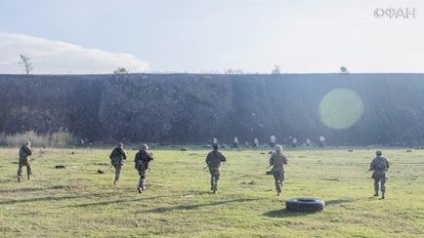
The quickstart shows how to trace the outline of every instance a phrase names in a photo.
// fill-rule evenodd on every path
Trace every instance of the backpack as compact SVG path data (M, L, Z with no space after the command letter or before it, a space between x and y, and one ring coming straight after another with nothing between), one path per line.
M149 168L149 163L151 159L150 158L147 154L146 152L138 152L136 155L136 164L138 169L140 170L144 170Z
M112 165L116 166L120 164L122 165L123 159L123 155L118 151L120 150L114 149L111 154L110 157Z
M374 170L381 171L385 171L386 169L386 165L387 167L385 159L382 157L377 157L374 163Z
M114 157L113 157L111 161L112 165L116 166L121 164L122 166L122 160L121 156L116 156Z

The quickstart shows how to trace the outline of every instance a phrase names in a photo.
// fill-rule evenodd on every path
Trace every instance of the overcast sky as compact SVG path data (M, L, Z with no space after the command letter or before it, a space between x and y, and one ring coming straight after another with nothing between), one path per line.
M351 73L368 72L424 72L424 1L416 0L236 0L34 0L0 0L0 73L23 73L19 55L25 55L31 59L35 74L78 74L111 73L118 67L125 67L131 72L171 72L222 73L229 69L241 70L246 73L269 73L275 65L279 65L284 73L317 73L338 72L341 66L345 66Z

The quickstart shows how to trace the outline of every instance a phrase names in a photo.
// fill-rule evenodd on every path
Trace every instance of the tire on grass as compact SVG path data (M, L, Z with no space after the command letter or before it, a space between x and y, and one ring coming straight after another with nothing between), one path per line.
M297 212L316 212L320 211L324 209L325 203L324 201L316 198L294 198L286 201L286 209L290 211Z

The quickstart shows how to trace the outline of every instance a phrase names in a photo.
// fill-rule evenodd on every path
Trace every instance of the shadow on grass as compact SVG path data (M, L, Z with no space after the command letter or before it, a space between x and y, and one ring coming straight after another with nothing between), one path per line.
M312 214L314 213L308 212L293 212L286 209L279 209L281 210L276 210L267 212L262 215L273 218L281 218L292 217L303 216Z
M47 188L24 188L12 189L0 190L0 194L7 193L12 193L29 192L40 191L44 190L48 190L65 189L70 187L68 186L56 185L58 186L54 186Z
M43 188L20 188L18 189L12 189L0 190L0 194L11 193L29 192L40 191L45 189Z
M15 200L1 201L0 204L1 205L16 204L34 202L38 202L49 201L47 202L54 201L58 201L62 200L73 199L81 197L80 195L76 195L74 196L50 196L34 198L27 199Z
M110 201L97 202L93 203L86 203L74 205L66 206L69 207L75 207L75 208L79 207L79 208L83 207L100 206L104 206L112 204L125 203L132 202L136 202L141 200L156 199L164 198L169 197L176 197L172 195L173 196L166 196L148 197L141 197L138 199L122 199Z
M286 209L282 209L280 210L270 211L263 214L266 216L276 218L281 217L279 218L290 217L303 216L312 214L317 212L294 212ZM354 199L335 199L337 200L333 200L325 201L325 206L333 206L348 203L350 203L354 201Z
M338 200L333 200L325 201L325 205L327 206L340 205L338 204L350 203L354 201L353 199L336 199Z
M23 203L40 202L44 202L44 201L48 202L55 201L59 201L71 199L85 198L89 199L93 199L93 198L97 199L101 196L107 196L111 194L113 194L109 192L107 193L102 193L88 194L90 195L84 194L75 195L61 196L57 196L51 195L53 196L36 197L27 199L12 199L5 201L0 201L0 205L19 204Z
M120 199L120 200L107 201L94 203L89 203L74 205L66 206L69 207L74 207L83 208L95 206L104 206L112 204L125 203L130 201L130 200L124 199Z
M161 207L143 211L137 213L151 213L149 212L156 213L164 213L176 210L191 210L209 206L216 206L224 204L233 203L238 203L259 200L258 198L252 198L248 199L237 199L221 201L208 203L199 204L187 205L182 205L167 207Z

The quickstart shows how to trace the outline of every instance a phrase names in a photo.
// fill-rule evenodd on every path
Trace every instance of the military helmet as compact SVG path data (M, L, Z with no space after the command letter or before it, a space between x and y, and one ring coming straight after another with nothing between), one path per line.
M149 148L147 144L143 144L139 147L143 150L147 150Z
M280 145L277 145L275 148L277 152L281 152L283 149L284 148Z
M376 155L380 156L381 154L382 156L382 151L378 150L377 152L376 150Z

